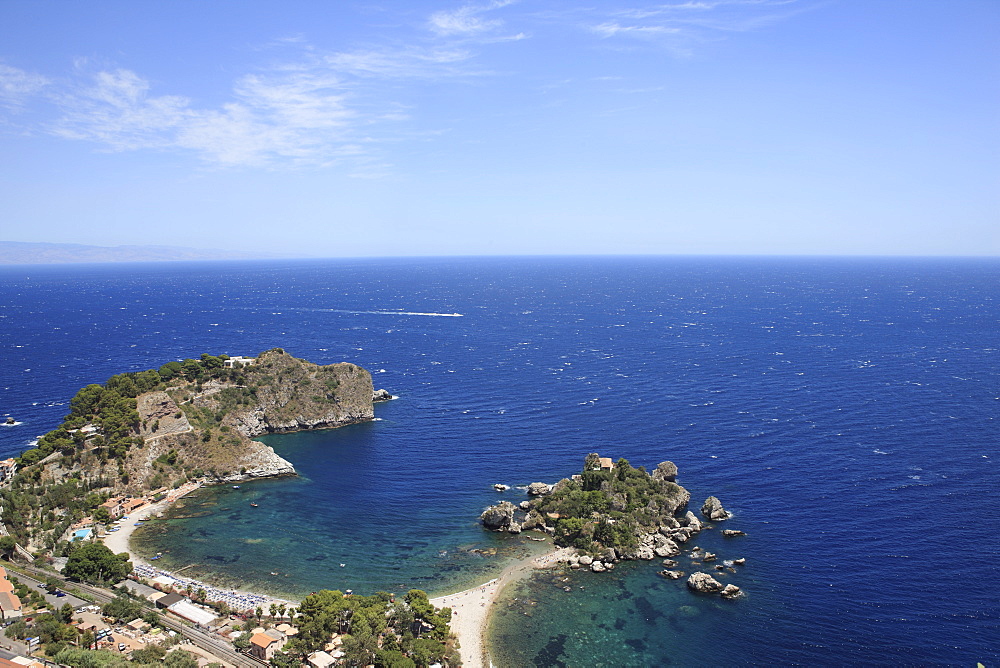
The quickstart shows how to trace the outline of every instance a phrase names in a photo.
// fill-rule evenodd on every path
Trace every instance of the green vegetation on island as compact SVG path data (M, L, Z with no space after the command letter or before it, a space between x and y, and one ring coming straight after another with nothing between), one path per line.
M542 517L556 516L554 537L557 544L594 552L607 548L623 549L636 547L640 536L658 528L689 500L689 494L678 484L661 476L651 475L642 467L634 468L622 457L610 468L601 466L600 458L593 453L587 457L580 476L558 482L550 494L538 498L532 508Z
M624 457L615 463L592 452L586 457L582 471L551 486L543 483L531 483L527 492L534 498L518 507L506 501L486 509L480 518L485 527L492 530L517 533L523 530L537 529L553 535L556 544L595 554L613 553L609 559L652 558L654 548L666 549L662 542L682 525L674 515L691 500L688 491L675 482L677 468L672 462L662 462L651 474L643 467L634 468ZM523 517L518 516L519 511L527 511Z

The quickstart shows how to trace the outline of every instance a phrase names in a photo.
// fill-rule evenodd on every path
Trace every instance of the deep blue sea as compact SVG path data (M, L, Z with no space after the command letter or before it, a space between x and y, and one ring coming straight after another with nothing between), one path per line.
M520 539L484 534L475 522L482 508L504 496L518 502L523 492L494 493L490 485L553 481L578 471L588 451L649 467L669 458L677 464L696 511L706 496L715 494L735 516L724 525L750 534L733 540L708 530L694 541L726 558L745 557L748 565L725 577L748 593L734 602L698 597L656 575L658 562L629 564L607 575L540 576L510 594L490 626L497 664L507 666L959 665L1000 664L1000 502L997 467L1000 402L1000 259L658 258L470 258L16 267L0 267L0 413L21 423L0 428L0 456L17 455L36 437L58 425L76 389L122 371L141 370L206 352L251 355L276 346L316 363L348 361L362 365L399 399L376 407L377 422L337 430L271 437L266 441L297 466L301 477L210 489L187 499L178 518L155 524L138 538L143 550L165 552L164 564L193 574L294 596L322 587L369 592L417 587L439 594L487 576L526 548ZM497 558L470 551L497 547Z

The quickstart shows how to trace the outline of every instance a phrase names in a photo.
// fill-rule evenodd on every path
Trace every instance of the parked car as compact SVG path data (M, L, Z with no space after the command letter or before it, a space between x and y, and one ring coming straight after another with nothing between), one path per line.
M119 651L124 652L126 649L126 645L123 643L119 643L118 646Z

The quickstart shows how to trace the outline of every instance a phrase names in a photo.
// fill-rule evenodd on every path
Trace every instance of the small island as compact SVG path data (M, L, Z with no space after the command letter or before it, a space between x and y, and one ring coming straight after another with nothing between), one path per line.
M678 469L673 462L663 461L650 473L643 467L634 468L624 457L616 461L591 452L586 456L582 472L551 485L540 482L528 484L526 491L530 498L516 505L506 500L486 509L479 518L484 527L493 531L513 533L536 530L551 536L555 544L569 551L558 558L574 570L584 568L596 573L612 570L622 561L664 559L661 575L676 581L685 575L673 558L683 553L682 546L711 525L702 522L694 512L686 509L691 497L688 491L676 482ZM696 571L688 577L686 584L692 591L703 594L717 594L726 599L741 597L742 591L734 584L723 585L709 573ZM692 566L708 564L713 574L735 573L734 565L744 565L743 558L719 563L717 555L695 546L688 551ZM709 522L723 521L732 516L715 496L709 496L701 507L702 516ZM746 535L741 530L725 530L721 533L727 537Z

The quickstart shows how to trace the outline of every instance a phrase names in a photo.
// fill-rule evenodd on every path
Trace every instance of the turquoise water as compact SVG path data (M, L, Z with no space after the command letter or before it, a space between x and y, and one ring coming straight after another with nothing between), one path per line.
M576 472L589 451L647 466L673 459L697 504L713 493L736 515L728 525L748 532L747 539L715 546L722 557L746 556L748 565L730 577L748 596L732 603L692 596L679 583L659 580L654 563L632 564L608 576L576 575L569 594L554 583L535 582L530 608L497 617L493 631L507 665L974 665L1000 662L1000 591L994 574L1000 551L996 421L1000 404L1000 260L773 258L473 258L25 268L0 267L0 387L6 413L22 424L0 430L0 458L19 453L32 438L58 425L75 390L124 370L140 370L203 353L251 354L278 346L313 362L357 362L400 399L377 407L378 422L337 430L267 439L302 471L302 477L211 489L183 502L189 516L139 529L143 547L186 575L213 574L241 587L300 595L320 587L398 591L415 585L435 593L492 575L503 560L470 551L477 548L517 554L517 539L483 533L475 523L481 509L501 497L489 485L551 481ZM696 540L704 547L721 538L711 531Z
M239 490L227 485L207 487L180 500L164 517L137 529L131 543L141 556L163 555L156 566L223 585L296 598L322 588L371 593L378 591L403 592L416 587L434 595L457 591L492 577L510 559L523 556L530 547L520 538L484 533L476 521L482 506L494 501L495 494L484 479L480 489L457 496L446 492L462 474L452 474L417 457L400 457L387 445L411 430L393 417L397 401L377 405L379 421L332 430L271 436L263 439L296 466L300 476L241 483Z

